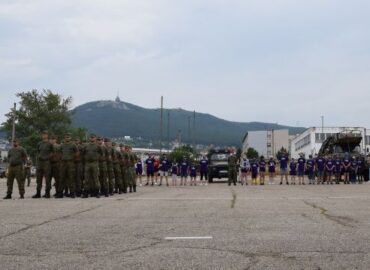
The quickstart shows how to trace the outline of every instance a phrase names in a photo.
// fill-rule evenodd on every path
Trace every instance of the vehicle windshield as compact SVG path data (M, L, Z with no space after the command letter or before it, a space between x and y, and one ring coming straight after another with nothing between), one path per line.
M211 156L211 160L214 161L227 161L229 157L229 155L227 154L214 154Z

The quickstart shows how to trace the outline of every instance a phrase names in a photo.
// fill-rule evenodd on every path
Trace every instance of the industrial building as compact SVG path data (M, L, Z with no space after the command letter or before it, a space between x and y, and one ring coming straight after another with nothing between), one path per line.
M242 148L243 153L247 152L248 148L254 148L260 155L264 155L266 157L275 156L278 151L283 147L289 151L290 144L290 140L294 138L294 136L289 136L289 129L282 129L280 130L271 130L253 131L247 132L243 139Z
M304 153L307 158L310 155L316 155L319 151L321 147L323 142L329 137L335 134L340 133L346 133L350 132L357 133L361 134L362 138L361 147L363 153L370 154L370 130L363 127L311 127L299 135L292 139L290 147L291 158L298 158L300 153Z

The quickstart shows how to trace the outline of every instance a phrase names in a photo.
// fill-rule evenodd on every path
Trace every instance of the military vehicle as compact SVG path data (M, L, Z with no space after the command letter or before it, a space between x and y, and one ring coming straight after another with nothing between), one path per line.
M361 143L363 138L361 132L354 132L345 132L334 134L326 139L323 143L320 149L318 154L322 156L335 155L336 157L341 159L345 157L346 153L350 158L354 157L359 158L363 160L365 165L363 170L364 180L369 182L369 164L367 163L367 159L361 148Z
M213 149L208 152L207 158L208 157L209 164L208 175L208 179L209 183L211 183L216 179L228 178L229 173L228 170L228 159L230 155L229 151L225 149L218 150L214 149Z

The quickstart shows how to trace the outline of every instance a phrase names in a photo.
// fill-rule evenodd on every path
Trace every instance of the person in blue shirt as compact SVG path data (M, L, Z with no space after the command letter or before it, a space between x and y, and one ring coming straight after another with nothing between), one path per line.
M335 154L334 158L335 170L335 180L336 184L340 184L342 176L342 162Z
M363 157L358 157L357 160L357 174L358 184L362 184L364 180L364 162L365 164Z
M328 186L330 183L332 186L333 182L333 177L335 169L335 163L331 157L330 155L326 162L325 168L326 172L326 178Z
M180 165L180 175L181 173L180 184L181 186L185 186L187 185L187 181L189 170L189 164L186 157L184 157L183 160Z
M356 184L357 180L357 176L358 166L356 159L356 158L354 155L351 161L350 174L351 183L354 184Z
M351 162L348 153L345 153L345 155L342 161L342 167L344 175L344 184L350 184L350 178Z
M300 154L300 156L297 162L298 166L298 179L299 185L305 185L304 176L305 178L306 161L304 157L304 154Z
M197 169L196 165L194 164L196 163L192 163L189 170L190 170L190 186L196 186Z
M320 154L316 160L317 175L318 177L317 184L324 184L324 178L325 164L326 162L324 158L323 158Z
M176 186L177 184L177 179L179 170L178 165L175 159L172 163L171 171L172 175L172 186Z
M255 159L253 159L251 165L250 163L251 169L252 181L252 185L257 185L258 170L259 168L258 161Z
M312 155L309 155L309 158L306 163L306 169L308 174L309 184L310 185L314 185L315 183L315 177L314 173L315 169L315 162Z
M200 169L200 177L201 185L207 185L208 183L208 161L205 156L203 156L199 163Z
M266 184L265 183L266 166L266 162L264 156L262 156L260 157L259 166L260 183L262 185Z
M281 177L280 186L281 184L282 186L284 177L285 177L286 183L288 185L289 185L288 176L288 165L289 159L287 153L282 153L282 154L279 160L280 166L280 173Z
M166 183L167 188L169 186L168 179L168 172L170 164L168 160L166 155L163 155L162 160L161 158L160 169L160 182L159 186L163 185L162 184L163 177L165 177Z
M297 169L297 164L294 158L292 158L292 159L289 166L290 168L291 183L292 185L296 185L296 181Z
M276 163L273 157L274 156L270 156L270 158L268 162L269 179L269 184L272 185L274 184L274 180L276 171Z
M148 186L151 179L151 185L154 186L154 158L151 154L146 161L145 164L146 164L146 168L147 180L146 186Z

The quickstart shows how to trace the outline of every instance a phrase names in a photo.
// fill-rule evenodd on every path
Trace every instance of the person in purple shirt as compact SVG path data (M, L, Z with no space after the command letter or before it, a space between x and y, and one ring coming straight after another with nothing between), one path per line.
M142 178L143 170L143 166L142 162L140 158L137 158L137 160L135 166L136 175L139 180L139 185L142 186Z
M252 181L252 185L257 185L258 170L259 168L258 161L255 159L253 159L250 165L251 167Z
M280 173L281 177L280 186L281 184L282 186L284 177L285 177L286 183L288 185L289 185L288 178L288 165L289 159L287 153L282 153L280 159L279 158L280 168Z
M358 157L357 160L357 176L358 182L359 184L363 184L364 178L364 159L362 157Z
M323 184L324 182L324 178L325 164L326 162L324 158L323 158L320 154L316 160L316 164L317 172L318 179L317 184Z
M151 180L152 186L154 186L154 159L152 155L150 155L146 161L145 164L146 164L146 168L147 180L146 186L150 185L149 184L150 178Z
M292 159L289 166L290 168L291 183L292 185L296 185L297 168L297 163L293 157Z
M266 184L265 183L266 166L267 165L264 157L265 156L262 156L260 157L259 166L260 183L262 185Z
M167 188L169 186L168 179L168 172L170 164L168 160L166 155L163 155L160 165L160 182L159 186L163 185L162 184L163 177L165 177L166 183Z
M269 184L272 185L274 184L274 180L276 171L276 163L273 157L274 156L270 156L270 158L268 162L269 179Z
M189 170L189 164L185 156L184 158L180 165L180 172L181 176L180 183L181 186L185 186L187 185L187 181Z
M315 177L314 173L315 167L315 162L312 155L309 155L309 158L306 163L306 169L308 174L309 184L310 185L314 185L315 183Z
M329 156L328 160L326 162L325 166L327 182L328 186L330 184L333 184L333 176L335 169L335 163L331 157Z
M171 173L172 171L172 185L175 186L177 185L177 181L178 173L179 170L178 165L175 159L172 164Z
M199 163L200 169L200 175L201 185L207 185L208 177L208 161L205 156L203 156Z
M197 168L194 163L190 166L190 186L196 186L196 180L197 172Z
M334 156L335 172L335 180L336 184L340 184L342 171L342 161L336 156Z
M342 167L344 174L344 184L350 184L349 179L350 181L350 174L351 162L348 156L348 153L345 153L345 156L342 161Z
M299 185L305 185L304 176L305 178L306 161L304 157L304 154L300 154L300 156L297 162L298 166L298 179Z
M354 184L357 182L357 175L358 165L356 159L356 158L354 155L351 161L350 174L351 183Z

